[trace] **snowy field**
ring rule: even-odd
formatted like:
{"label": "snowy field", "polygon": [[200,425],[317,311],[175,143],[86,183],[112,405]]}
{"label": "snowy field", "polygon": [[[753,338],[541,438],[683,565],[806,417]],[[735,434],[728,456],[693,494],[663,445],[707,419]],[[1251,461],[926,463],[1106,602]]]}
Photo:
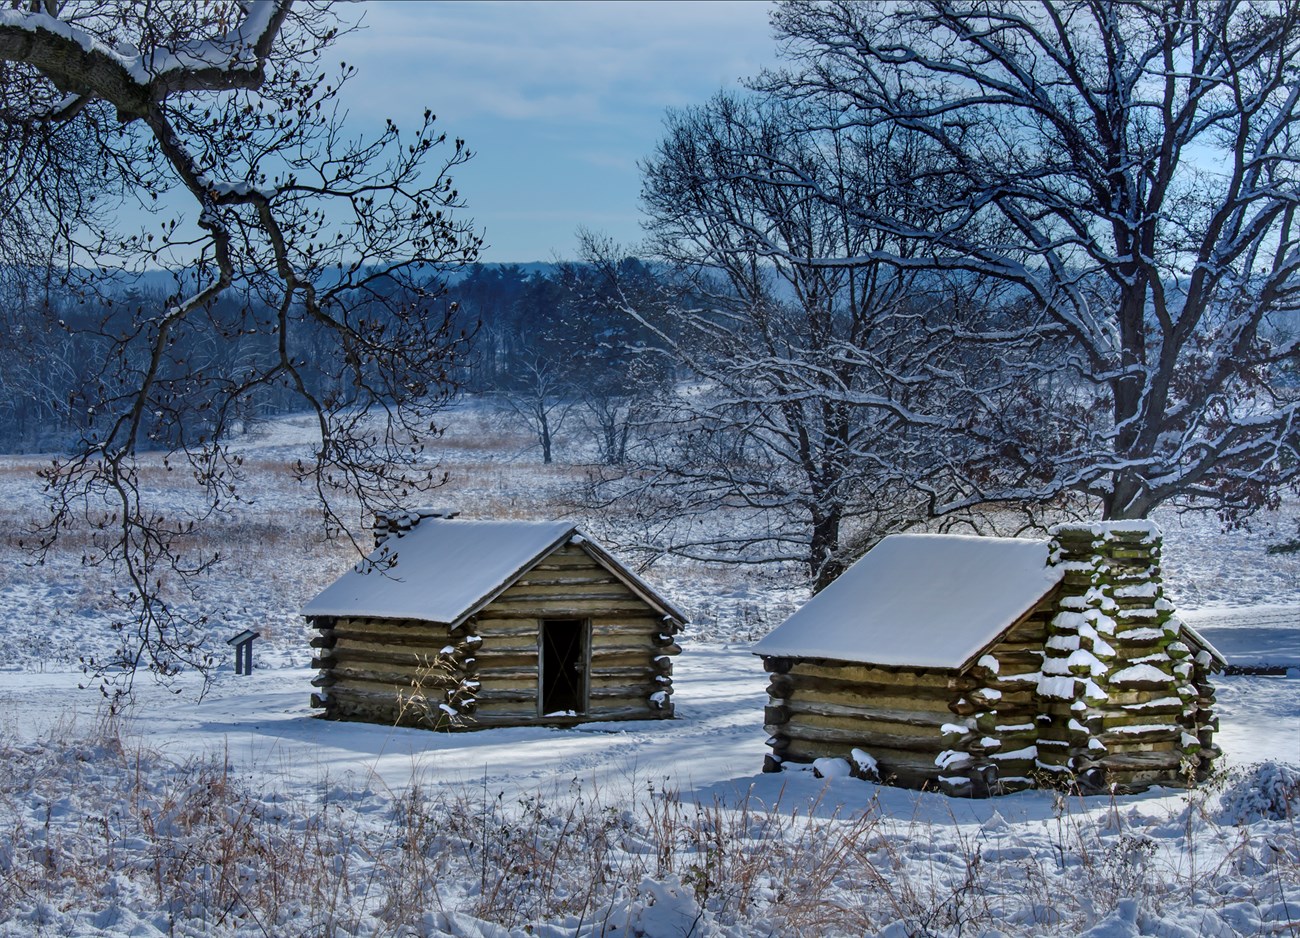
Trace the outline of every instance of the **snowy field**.
{"label": "snowy field", "polygon": [[[1204,790],[1082,800],[1036,791],[985,801],[959,801],[799,771],[763,776],[765,676],[748,645],[782,620],[805,595],[786,571],[661,561],[644,574],[695,619],[674,670],[678,720],[448,735],[312,718],[306,633],[295,610],[352,562],[347,546],[323,541],[308,494],[291,481],[286,468],[304,444],[306,424],[289,418],[263,427],[243,441],[253,502],[210,534],[227,559],[205,582],[200,608],[217,622],[215,643],[247,627],[263,632],[253,677],[237,677],[224,665],[204,696],[193,678],[167,690],[142,681],[127,713],[109,720],[94,689],[79,691],[78,658],[107,650],[109,572],[81,566],[79,544],[68,542],[41,567],[27,566],[15,543],[41,508],[33,457],[0,461],[0,935],[276,935],[633,936],[1089,934],[1099,936],[1300,935],[1300,670],[1288,676],[1224,676],[1218,685],[1225,772]],[[1300,557],[1267,555],[1266,548],[1297,533],[1295,502],[1227,536],[1211,518],[1164,514],[1167,589],[1185,616],[1241,664],[1300,665]],[[451,480],[431,503],[456,505],[470,517],[571,517],[581,465],[542,466],[524,438],[479,404],[457,410],[439,454]],[[187,495],[161,471],[152,481],[163,503],[183,511]],[[575,514],[600,534],[613,522]]]}

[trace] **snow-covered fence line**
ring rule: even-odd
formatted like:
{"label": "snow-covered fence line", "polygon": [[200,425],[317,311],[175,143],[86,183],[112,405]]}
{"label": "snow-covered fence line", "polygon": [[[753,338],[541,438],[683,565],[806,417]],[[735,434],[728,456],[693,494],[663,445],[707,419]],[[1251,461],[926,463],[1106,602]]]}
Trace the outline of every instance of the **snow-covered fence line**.
{"label": "snow-covered fence line", "polygon": [[1095,810],[1061,796],[1020,795],[1031,819],[1011,823],[995,812],[981,823],[904,809],[883,794],[853,809],[834,808],[835,790],[793,786],[771,804],[750,795],[691,797],[652,779],[606,791],[578,778],[552,789],[508,795],[485,785],[416,783],[400,792],[375,791],[351,779],[321,778],[316,786],[280,791],[267,775],[244,775],[220,752],[179,764],[133,742],[111,721],[89,732],[65,726],[36,741],[0,743],[0,935],[59,933],[348,935],[567,936],[912,935],[1081,933],[1128,922],[1134,935],[1157,923],[1164,935],[1286,932],[1300,919],[1300,774],[1286,765],[1219,779],[1216,793],[1190,792],[1156,808],[1116,800]]}

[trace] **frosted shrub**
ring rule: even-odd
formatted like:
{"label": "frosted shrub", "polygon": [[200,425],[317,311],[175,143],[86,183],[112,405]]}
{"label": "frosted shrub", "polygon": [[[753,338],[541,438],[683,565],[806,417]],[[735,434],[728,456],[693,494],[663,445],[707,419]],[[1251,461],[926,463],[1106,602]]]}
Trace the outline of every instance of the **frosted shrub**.
{"label": "frosted shrub", "polygon": [[1217,816],[1221,823],[1242,825],[1261,820],[1286,820],[1300,816],[1300,769],[1286,763],[1265,762],[1235,772],[1229,779],[1221,797]]}

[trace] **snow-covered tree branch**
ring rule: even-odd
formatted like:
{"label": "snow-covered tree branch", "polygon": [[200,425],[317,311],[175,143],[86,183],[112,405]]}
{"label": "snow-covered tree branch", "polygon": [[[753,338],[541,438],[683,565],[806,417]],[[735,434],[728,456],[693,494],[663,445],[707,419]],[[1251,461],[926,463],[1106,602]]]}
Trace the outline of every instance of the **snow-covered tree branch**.
{"label": "snow-covered tree branch", "polygon": [[[1013,288],[1021,321],[1005,332],[1000,354],[1029,373],[1042,348],[1027,356],[1014,332],[1068,334],[1068,344],[1049,342],[1058,358],[1050,394],[1040,378],[1029,384],[1017,406],[991,414],[975,436],[1015,455],[970,498],[992,495],[1047,498],[1070,490],[1098,500],[1106,518],[1144,517],[1158,504],[1184,494],[1206,499],[1228,514],[1250,511],[1274,498],[1279,485],[1297,479],[1297,418],[1300,399],[1283,368],[1296,360],[1300,270],[1300,5],[1295,2],[1006,2],[919,0],[887,5],[798,1],[781,6],[773,18],[792,65],[760,82],[769,93],[822,107],[828,128],[907,134],[921,152],[914,171],[880,178],[872,188],[847,196],[823,185],[815,195],[851,214],[856,223],[916,246],[891,260],[904,270],[947,271]],[[820,258],[826,264],[856,264],[862,257],[842,250]],[[939,224],[917,223],[917,201],[928,201]]]}
{"label": "snow-covered tree branch", "polygon": [[[240,462],[227,448],[228,433],[250,400],[269,393],[294,396],[315,415],[319,437],[314,459],[297,467],[319,492],[327,525],[348,529],[339,507],[354,495],[366,506],[437,480],[420,451],[437,409],[454,389],[450,371],[465,343],[442,296],[441,269],[475,259],[481,241],[455,212],[462,202],[448,173],[470,156],[461,141],[447,142],[427,110],[410,133],[390,122],[368,140],[344,131],[338,93],[351,68],[330,79],[321,69],[321,57],[341,31],[329,4],[286,0],[32,3],[0,11],[0,170],[6,183],[0,205],[0,264],[12,278],[51,268],[83,303],[57,325],[99,353],[70,407],[84,416],[76,450],[44,470],[53,512],[34,542],[41,550],[75,522],[93,526],[88,562],[119,564],[125,575],[122,651],[116,660],[90,662],[92,669],[145,667],[164,676],[209,662],[202,621],[182,617],[158,586],[167,570],[186,578],[217,558],[189,555],[183,541],[194,523],[240,499]],[[206,497],[198,516],[167,518],[142,493],[137,456],[152,448],[187,462]],[[129,289],[135,278],[161,270],[173,272],[173,288],[164,299]],[[196,347],[214,350],[206,362],[193,353]],[[239,345],[239,356],[218,353]]]}
{"label": "snow-covered tree branch", "polygon": [[[753,514],[763,532],[741,548],[806,564],[819,588],[832,580],[853,556],[845,535],[876,537],[924,517],[947,469],[942,443],[955,432],[972,400],[939,399],[950,388],[935,378],[954,366],[962,313],[975,307],[954,302],[961,285],[917,277],[902,264],[876,259],[889,251],[907,257],[907,239],[860,225],[845,206],[856,203],[867,187],[912,158],[905,141],[846,130],[807,129],[821,115],[771,99],[723,97],[669,117],[665,137],[644,167],[643,199],[649,214],[650,250],[673,269],[684,295],[654,312],[633,302],[627,311],[657,331],[659,341],[694,381],[670,400],[659,438],[646,443],[642,470],[630,476],[647,487],[685,492],[679,511],[728,505]],[[697,539],[671,545],[678,552],[717,553]],[[829,256],[857,258],[851,265],[822,263]]]}

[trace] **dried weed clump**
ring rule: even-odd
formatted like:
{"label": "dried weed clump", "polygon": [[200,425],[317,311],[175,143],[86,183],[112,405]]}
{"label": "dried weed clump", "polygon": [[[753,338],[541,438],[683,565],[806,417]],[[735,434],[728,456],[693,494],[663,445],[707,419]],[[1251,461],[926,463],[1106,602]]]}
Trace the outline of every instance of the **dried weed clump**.
{"label": "dried weed clump", "polygon": [[88,734],[64,725],[34,743],[0,742],[0,930],[128,927],[136,918],[175,933],[299,935],[447,933],[451,919],[492,923],[519,936],[540,925],[572,935],[638,934],[668,916],[696,935],[928,935],[1077,933],[1116,916],[1133,923],[1159,918],[1170,935],[1224,925],[1263,933],[1296,934],[1300,910],[1300,842],[1294,817],[1241,826],[1216,822],[1204,792],[1187,796],[1178,815],[1138,824],[1119,803],[1104,811],[1059,799],[1053,815],[1037,823],[1006,824],[996,813],[982,826],[889,816],[876,798],[852,812],[785,795],[769,805],[753,795],[701,801],[654,782],[608,792],[577,779],[551,790],[507,797],[484,786],[414,784],[389,795],[325,779],[314,789],[288,794],[268,789],[269,776],[242,774],[221,752],[179,764],[125,739],[119,722],[106,718]]}

